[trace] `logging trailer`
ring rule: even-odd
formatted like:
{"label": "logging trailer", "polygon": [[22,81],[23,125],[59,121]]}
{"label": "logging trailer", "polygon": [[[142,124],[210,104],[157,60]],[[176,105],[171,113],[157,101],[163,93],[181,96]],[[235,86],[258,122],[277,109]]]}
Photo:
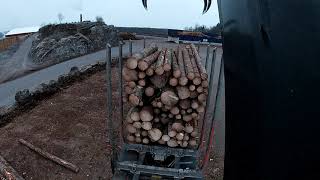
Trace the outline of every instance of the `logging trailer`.
{"label": "logging trailer", "polygon": [[[114,174],[113,179],[130,179],[134,180],[143,179],[185,179],[196,180],[204,179],[202,171],[209,159],[210,147],[212,146],[214,129],[214,113],[217,93],[218,89],[217,82],[212,81],[219,79],[222,65],[221,60],[216,59],[216,47],[212,48],[212,59],[209,60],[211,46],[207,46],[207,54],[205,60],[205,68],[210,71],[207,83],[205,86],[208,90],[208,93],[204,100],[208,104],[213,104],[213,106],[206,106],[206,112],[202,117],[199,127],[199,138],[195,139],[190,136],[195,141],[183,141],[187,144],[183,144],[181,136],[180,146],[175,142],[169,142],[170,136],[161,137],[168,140],[163,141],[156,135],[150,134],[156,123],[151,125],[151,120],[153,117],[145,115],[139,126],[141,130],[146,129],[150,138],[144,138],[142,141],[142,135],[138,134],[138,140],[129,135],[125,138],[127,129],[123,128],[127,122],[124,113],[126,108],[126,104],[130,103],[139,106],[143,102],[133,98],[121,98],[127,96],[124,81],[129,80],[134,75],[121,77],[127,67],[123,67],[122,47],[122,43],[119,43],[119,57],[117,62],[119,78],[117,88],[121,102],[113,102],[112,82],[116,79],[111,79],[111,46],[107,44],[106,78],[107,76],[107,114],[108,132],[112,154],[112,169]],[[159,51],[156,52],[152,51],[152,55],[149,53],[147,58],[161,59],[161,54],[169,55],[170,51]],[[160,88],[162,94],[169,98],[171,92]],[[129,126],[130,133],[137,133],[135,124]],[[111,111],[113,106],[119,106],[120,112]],[[132,41],[130,41],[129,50],[132,56]],[[173,113],[180,110],[176,107],[171,109],[171,112]],[[165,74],[166,70],[160,71],[153,73]],[[142,63],[138,65],[141,69],[146,70]],[[177,84],[167,81],[172,87]],[[189,51],[193,46],[193,50],[197,51],[194,45],[191,45]],[[169,113],[173,119],[179,118]],[[166,64],[167,60],[165,57],[162,63]],[[181,55],[183,50],[186,54],[186,49],[181,49]],[[200,82],[188,80],[194,82],[199,85]],[[195,103],[194,108],[200,106]],[[143,107],[140,113],[147,108]],[[131,110],[128,113],[131,119]],[[145,48],[142,52],[153,46]],[[144,94],[149,94],[147,89]],[[203,106],[199,112],[203,112]],[[128,64],[129,58],[126,65],[132,68]],[[217,69],[219,72],[212,72]],[[138,66],[133,65],[133,69]],[[216,74],[218,78],[213,78]],[[142,77],[149,76],[144,74]],[[173,51],[171,57],[174,57]],[[169,68],[163,69],[171,69],[171,64]],[[156,93],[152,92],[151,96]],[[149,120],[144,121],[147,117]],[[179,58],[177,57],[173,62]],[[157,140],[159,144],[155,143]],[[146,86],[139,83],[142,86]],[[152,57],[157,56],[158,58]]]}

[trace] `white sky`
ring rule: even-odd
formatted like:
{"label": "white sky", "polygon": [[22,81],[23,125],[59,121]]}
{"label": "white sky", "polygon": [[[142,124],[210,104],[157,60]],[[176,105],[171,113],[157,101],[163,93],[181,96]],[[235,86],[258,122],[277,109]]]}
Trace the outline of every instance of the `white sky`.
{"label": "white sky", "polygon": [[118,26],[153,27],[166,28],[177,28],[182,29],[188,26],[194,26],[195,24],[211,26],[216,25],[219,21],[219,15],[216,1],[214,1],[210,10],[204,15],[202,15],[203,4],[203,0],[148,0],[148,11],[144,10],[141,0],[0,0],[0,31],[9,30],[16,27],[35,26],[58,22],[58,13],[62,13],[65,18],[62,22],[70,22],[79,21],[79,14],[82,13],[84,20],[94,20],[96,16],[102,16],[107,24],[112,24]]}

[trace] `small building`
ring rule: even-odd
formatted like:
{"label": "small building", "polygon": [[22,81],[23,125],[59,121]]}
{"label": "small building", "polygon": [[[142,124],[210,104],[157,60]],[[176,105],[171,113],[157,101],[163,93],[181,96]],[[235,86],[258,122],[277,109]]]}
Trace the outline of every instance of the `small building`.
{"label": "small building", "polygon": [[39,31],[40,27],[38,26],[34,26],[36,27],[30,27],[16,28],[11,30],[4,35],[7,37],[18,37],[23,36],[30,35]]}

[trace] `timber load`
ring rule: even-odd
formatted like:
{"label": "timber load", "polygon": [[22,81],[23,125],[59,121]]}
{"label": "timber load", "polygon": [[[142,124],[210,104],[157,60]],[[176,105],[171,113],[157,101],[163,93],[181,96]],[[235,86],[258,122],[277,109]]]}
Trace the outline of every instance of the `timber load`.
{"label": "timber load", "polygon": [[126,140],[130,143],[157,145],[162,145],[171,147],[196,148],[199,143],[200,131],[199,126],[202,122],[204,116],[207,97],[208,95],[208,76],[196,48],[192,45],[180,46],[175,49],[164,48],[159,50],[154,44],[146,48],[142,52],[135,54],[129,58],[122,71],[124,81],[124,94],[123,101],[128,104],[131,108],[127,113],[124,125]]}

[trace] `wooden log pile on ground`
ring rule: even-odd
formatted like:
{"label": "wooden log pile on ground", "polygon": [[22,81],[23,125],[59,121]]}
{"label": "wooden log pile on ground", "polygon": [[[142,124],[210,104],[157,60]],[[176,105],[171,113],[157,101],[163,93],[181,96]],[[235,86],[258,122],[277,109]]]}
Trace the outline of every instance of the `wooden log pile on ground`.
{"label": "wooden log pile on ground", "polygon": [[170,147],[184,147],[193,148],[197,147],[200,134],[199,129],[199,123],[202,119],[205,111],[205,106],[208,93],[208,76],[195,46],[191,45],[181,46],[175,49],[158,49],[154,44],[129,58],[123,70],[123,78],[125,81],[124,87],[125,91],[123,101],[129,103],[132,107],[126,116],[125,123],[126,138],[128,142],[142,144],[155,144],[166,145]]}

